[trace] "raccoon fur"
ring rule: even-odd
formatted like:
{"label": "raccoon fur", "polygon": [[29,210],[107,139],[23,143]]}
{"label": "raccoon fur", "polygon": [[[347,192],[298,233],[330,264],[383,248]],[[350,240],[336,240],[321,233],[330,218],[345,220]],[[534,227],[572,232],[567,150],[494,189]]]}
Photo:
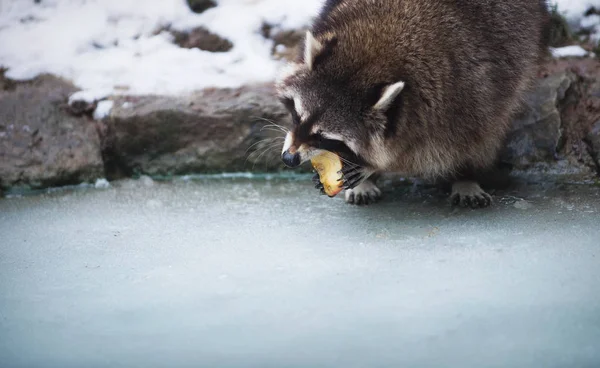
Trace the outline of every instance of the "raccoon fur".
{"label": "raccoon fur", "polygon": [[540,62],[548,50],[544,32],[550,18],[545,0],[328,0],[306,35],[304,46],[296,60],[283,69],[276,82],[278,97],[291,113],[295,125],[287,134],[281,157],[287,166],[296,167],[323,150],[334,150],[342,155],[349,171],[344,173],[347,202],[366,203],[376,200],[381,193],[369,177],[380,172],[396,172],[429,179],[448,178],[454,181],[452,199],[463,206],[485,207],[491,204],[491,198],[473,179],[477,172],[489,168],[495,161],[510,125],[511,118],[535,78]]}

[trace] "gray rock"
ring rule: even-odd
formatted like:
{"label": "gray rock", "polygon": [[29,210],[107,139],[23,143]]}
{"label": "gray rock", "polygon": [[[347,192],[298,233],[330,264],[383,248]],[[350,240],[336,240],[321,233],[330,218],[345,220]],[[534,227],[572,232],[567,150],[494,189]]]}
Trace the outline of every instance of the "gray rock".
{"label": "gray rock", "polygon": [[189,4],[190,9],[196,13],[201,13],[213,7],[217,6],[216,2],[213,0],[187,0],[188,6]]}
{"label": "gray rock", "polygon": [[10,90],[0,91],[0,188],[19,187],[39,188],[69,184],[76,184],[96,179],[103,176],[103,162],[101,156],[100,141],[94,122],[87,118],[78,118],[71,115],[66,104],[69,95],[77,90],[73,85],[55,77],[43,76],[31,82],[15,84]]}
{"label": "gray rock", "polygon": [[209,89],[187,97],[176,98],[156,96],[116,98],[110,117],[106,119],[103,140],[108,171],[112,177],[135,174],[144,174],[156,176],[167,176],[179,174],[230,171],[272,171],[281,169],[280,148],[283,143],[284,133],[270,124],[290,124],[287,112],[274,97],[272,88],[268,84],[238,89]]}
{"label": "gray rock", "polygon": [[[57,78],[46,76],[32,82],[7,84],[10,88],[0,92],[0,188],[23,186],[37,188],[90,181],[100,177],[116,178],[141,175],[162,176],[241,171],[270,172],[284,170],[279,156],[284,134],[275,124],[290,127],[289,115],[275,96],[270,84],[243,87],[238,89],[209,89],[184,97],[149,96],[135,97],[131,96],[113,97],[114,107],[109,116],[100,122],[93,122],[86,109],[82,117],[75,117],[66,103],[68,96],[76,91],[75,87]],[[523,109],[514,122],[501,158],[512,165],[514,175],[527,176],[537,181],[556,175],[587,178],[596,174],[600,149],[600,123],[587,135],[590,125],[581,125],[597,110],[591,109],[600,99],[594,97],[595,84],[586,82],[571,73],[560,73],[540,80],[538,86],[527,98]],[[578,150],[580,157],[570,148],[578,145],[584,138],[590,150]],[[305,164],[303,171],[311,168]]]}
{"label": "gray rock", "polygon": [[[275,171],[283,169],[279,157],[279,150],[282,142],[273,139],[284,137],[282,132],[272,131],[273,127],[262,128],[270,124],[263,118],[289,127],[288,114],[274,97],[272,88],[266,85],[234,89],[210,89],[187,98],[174,98],[150,96],[138,98],[126,97],[117,100],[110,119],[106,120],[106,133],[103,137],[106,157],[109,161],[107,165],[114,177],[127,176],[134,174],[165,175],[228,171]],[[577,77],[570,73],[560,73],[541,80],[536,88],[527,98],[523,110],[515,119],[501,158],[515,167],[516,173],[533,172],[539,179],[546,175],[563,175],[588,177],[595,174],[589,167],[574,160],[561,159],[559,153],[565,137],[561,111],[571,86],[577,82]]]}
{"label": "gray rock", "polygon": [[591,131],[586,138],[591,151],[590,153],[593,157],[595,161],[598,172],[600,175],[600,120],[595,123],[595,124]]}
{"label": "gray rock", "polygon": [[571,74],[561,73],[556,75],[540,80],[537,87],[527,96],[522,110],[513,121],[512,129],[508,136],[502,156],[502,160],[510,163],[520,169],[541,161],[551,161],[555,159],[562,134],[561,123],[561,115],[558,105],[565,97],[566,92],[575,79]]}
{"label": "gray rock", "polygon": [[215,52],[228,52],[233,48],[233,44],[228,40],[218,35],[212,33],[205,28],[199,27],[187,32],[171,31],[175,39],[175,43],[181,47],[190,49],[197,48],[204,51]]}
{"label": "gray rock", "polygon": [[597,172],[593,159],[585,148],[584,137],[589,128],[586,121],[592,113],[587,107],[590,97],[589,80],[570,72],[562,72],[539,80],[537,86],[527,96],[522,110],[513,121],[512,129],[508,136],[501,158],[503,162],[509,163],[514,167],[513,175],[524,177],[536,181],[545,180],[550,177],[579,181],[590,179],[596,176]]}

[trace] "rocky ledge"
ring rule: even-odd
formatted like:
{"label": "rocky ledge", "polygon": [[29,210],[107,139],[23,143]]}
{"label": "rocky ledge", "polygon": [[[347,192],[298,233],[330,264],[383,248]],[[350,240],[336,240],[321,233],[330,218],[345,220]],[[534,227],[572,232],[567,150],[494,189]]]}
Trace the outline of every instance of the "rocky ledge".
{"label": "rocky ledge", "polygon": [[[93,118],[94,106],[81,101],[67,101],[77,89],[68,82],[52,76],[42,76],[33,81],[20,83],[0,78],[0,189],[19,188],[34,189],[93,181],[100,178],[116,179],[136,175],[165,176],[232,171],[276,172],[284,169],[278,157],[283,135],[279,126],[290,126],[288,114],[274,97],[271,85],[246,86],[238,89],[208,89],[185,97],[145,96],[121,96],[109,98],[113,107],[108,115],[100,119]],[[520,114],[515,117],[501,160],[512,169],[513,175],[536,180],[561,179],[598,181],[600,169],[600,63],[597,59],[556,60],[545,67],[537,86],[529,95]]]}

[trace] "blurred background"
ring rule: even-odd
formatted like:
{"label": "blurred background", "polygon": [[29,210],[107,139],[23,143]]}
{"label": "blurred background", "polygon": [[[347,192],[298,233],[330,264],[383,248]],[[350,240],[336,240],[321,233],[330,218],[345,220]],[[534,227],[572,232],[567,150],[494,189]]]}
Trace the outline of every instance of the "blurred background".
{"label": "blurred background", "polygon": [[[322,0],[151,0],[143,2],[131,0],[0,0],[0,188],[6,192],[101,181],[143,175],[162,177],[200,173],[241,172],[277,172],[283,170],[279,157],[282,133],[277,125],[289,124],[287,114],[274,98],[271,82],[284,61],[292,57],[312,18],[319,10]],[[580,179],[592,179],[598,171],[600,96],[599,76],[600,5],[597,0],[558,0],[549,4],[553,13],[553,59],[540,72],[540,84],[515,122],[503,158],[517,173],[544,170],[549,173],[575,175]]]}

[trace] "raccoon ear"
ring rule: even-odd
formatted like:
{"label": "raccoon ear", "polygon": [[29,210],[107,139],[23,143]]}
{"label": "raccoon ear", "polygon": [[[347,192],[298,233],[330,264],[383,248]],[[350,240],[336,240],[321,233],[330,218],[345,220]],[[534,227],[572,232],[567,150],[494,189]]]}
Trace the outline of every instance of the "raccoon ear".
{"label": "raccoon ear", "polygon": [[304,60],[310,71],[313,69],[314,62],[317,56],[322,52],[323,48],[323,44],[316,39],[310,31],[307,31],[305,41],[304,56]]}
{"label": "raccoon ear", "polygon": [[304,61],[307,66],[311,71],[319,60],[326,56],[328,51],[331,51],[331,48],[334,47],[337,42],[337,38],[333,34],[329,33],[320,36],[322,41],[317,40],[314,36],[311,31],[307,31],[305,39],[304,52]]}
{"label": "raccoon ear", "polygon": [[374,110],[386,111],[390,106],[399,94],[401,93],[405,86],[404,82],[401,81],[390,85],[384,88],[381,97],[378,102],[374,106]]}

